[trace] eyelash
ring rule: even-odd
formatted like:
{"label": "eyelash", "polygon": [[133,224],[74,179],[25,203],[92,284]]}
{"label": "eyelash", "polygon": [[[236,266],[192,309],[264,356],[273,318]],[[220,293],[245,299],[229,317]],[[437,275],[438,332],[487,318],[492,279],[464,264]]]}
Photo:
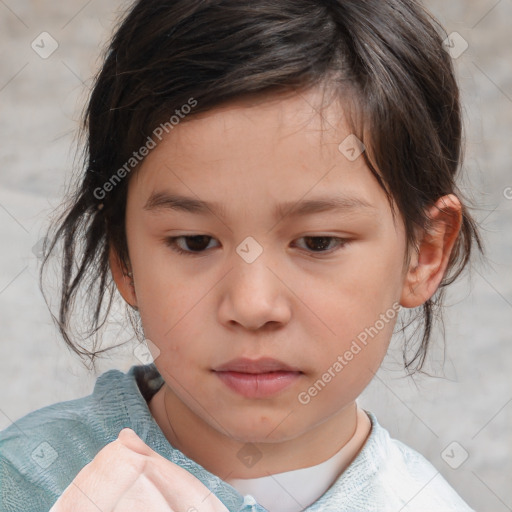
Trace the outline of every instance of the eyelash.
{"label": "eyelash", "polygon": [[[176,244],[176,240],[181,239],[204,237],[214,240],[212,239],[214,238],[207,235],[183,235],[175,237],[170,237],[165,239],[165,244],[178,254],[188,256],[200,256],[206,251],[188,251],[181,248]],[[310,251],[308,255],[311,257],[319,257],[316,255],[330,254],[342,249],[349,243],[349,239],[331,236],[305,236],[298,239],[299,240],[303,238],[316,239],[321,239],[338,240],[337,248],[325,251]]]}

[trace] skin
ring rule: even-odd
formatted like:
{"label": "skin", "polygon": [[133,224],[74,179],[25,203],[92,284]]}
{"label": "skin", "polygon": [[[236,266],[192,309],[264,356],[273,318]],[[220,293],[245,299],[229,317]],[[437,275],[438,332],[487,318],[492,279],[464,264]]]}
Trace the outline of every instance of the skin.
{"label": "skin", "polygon": [[227,512],[227,509],[213,493],[189,472],[156,453],[139,438],[133,430],[126,428],[121,430],[116,440],[106,445],[76,476],[73,481],[64,491],[51,508],[49,512],[139,512],[144,509],[154,512]]}
{"label": "skin", "polygon": [[[341,104],[335,101],[321,110],[323,96],[319,88],[260,101],[244,99],[186,119],[178,125],[153,149],[129,181],[126,220],[129,262],[123,264],[112,249],[110,261],[113,277],[124,299],[139,310],[146,337],[158,351],[155,363],[166,383],[150,402],[150,411],[170,443],[220,478],[250,478],[311,466],[327,460],[348,441],[356,429],[356,400],[378,369],[387,350],[396,318],[388,322],[348,364],[306,405],[298,400],[350,347],[354,339],[398,303],[405,308],[418,307],[434,294],[445,272],[461,223],[461,205],[455,195],[444,196],[428,211],[434,223],[431,233],[418,233],[417,249],[406,262],[406,240],[402,218],[393,219],[390,204],[361,156],[352,162],[337,149],[350,133]],[[256,358],[272,357],[303,371],[292,386],[269,398],[250,399],[234,393],[211,370],[236,357]],[[287,210],[278,218],[273,217],[274,206],[286,200],[298,205],[303,200],[344,194],[367,202],[369,206],[294,217]],[[164,208],[144,209],[149,197],[156,192],[170,192],[222,204],[223,210],[201,215]],[[180,255],[166,244],[166,237],[207,235],[202,254]],[[250,235],[264,251],[251,263],[246,262],[235,249]],[[253,443],[263,456],[257,464],[247,468],[236,454],[247,443]],[[176,241],[183,250],[193,251],[197,246],[189,238]],[[320,244],[303,237],[332,237],[323,253]],[[338,245],[336,237],[348,240],[345,245]],[[134,282],[125,274],[131,270]]]}

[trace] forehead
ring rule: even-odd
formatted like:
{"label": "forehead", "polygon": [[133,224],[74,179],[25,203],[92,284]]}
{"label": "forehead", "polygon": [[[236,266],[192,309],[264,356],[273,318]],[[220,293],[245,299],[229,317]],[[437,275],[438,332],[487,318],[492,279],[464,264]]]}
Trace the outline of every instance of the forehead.
{"label": "forehead", "polygon": [[284,211],[277,205],[287,200],[288,206],[294,202],[336,195],[380,208],[388,201],[368,168],[362,155],[355,159],[348,158],[346,152],[340,150],[340,144],[354,136],[342,102],[338,100],[329,100],[328,105],[323,90],[314,89],[309,91],[266,98],[247,98],[186,118],[173,128],[146,158],[129,185],[143,207],[150,199],[167,194],[179,194],[214,203],[224,209],[223,214],[228,215],[231,205],[247,210],[256,204],[272,213]]}
{"label": "forehead", "polygon": [[[168,144],[174,148],[188,146],[190,150],[185,156],[203,156],[210,161],[227,157],[233,158],[239,155],[262,156],[260,152],[262,148],[273,150],[276,156],[288,151],[288,158],[292,157],[291,153],[303,153],[315,149],[317,153],[322,152],[328,144],[336,144],[342,133],[350,131],[342,102],[331,99],[328,104],[324,89],[314,88],[307,91],[291,93],[284,93],[267,97],[259,95],[246,97],[229,102],[211,110],[187,117],[169,133],[162,145]],[[307,147],[299,148],[298,143],[307,143]]]}

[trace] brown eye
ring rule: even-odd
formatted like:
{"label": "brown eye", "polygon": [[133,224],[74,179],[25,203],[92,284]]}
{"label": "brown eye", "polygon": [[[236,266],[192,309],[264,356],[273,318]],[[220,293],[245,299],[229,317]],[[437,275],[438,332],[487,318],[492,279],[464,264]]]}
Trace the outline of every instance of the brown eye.
{"label": "brown eye", "polygon": [[[344,247],[348,242],[348,240],[342,238],[329,236],[305,236],[298,240],[305,240],[305,250],[314,253],[329,253],[333,252],[338,249]],[[329,249],[333,241],[337,242],[334,246],[334,248]]]}
{"label": "brown eye", "polygon": [[[176,237],[170,237],[165,240],[165,244],[177,253],[187,255],[202,255],[209,247],[209,243],[214,238],[207,235],[183,235]],[[347,239],[329,236],[307,236],[300,239],[306,241],[304,250],[314,255],[315,253],[320,255],[325,254],[329,254],[344,247],[348,243]]]}
{"label": "brown eye", "polygon": [[[214,239],[207,235],[185,235],[166,239],[165,242],[171,249],[180,254],[195,255],[193,253],[200,254],[206,250],[210,240]],[[184,242],[181,246],[177,243],[178,239]]]}

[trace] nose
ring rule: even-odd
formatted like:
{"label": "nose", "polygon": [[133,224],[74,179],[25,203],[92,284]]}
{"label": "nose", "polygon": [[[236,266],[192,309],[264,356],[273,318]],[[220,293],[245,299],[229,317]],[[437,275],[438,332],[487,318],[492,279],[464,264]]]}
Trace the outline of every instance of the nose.
{"label": "nose", "polygon": [[221,301],[218,313],[220,322],[229,326],[239,325],[248,330],[259,330],[264,329],[273,330],[283,326],[290,321],[291,311],[290,290],[287,286],[285,280],[275,269],[275,265],[267,266],[268,261],[261,255],[255,262],[248,263],[242,260],[238,261],[222,282],[221,287]]}

